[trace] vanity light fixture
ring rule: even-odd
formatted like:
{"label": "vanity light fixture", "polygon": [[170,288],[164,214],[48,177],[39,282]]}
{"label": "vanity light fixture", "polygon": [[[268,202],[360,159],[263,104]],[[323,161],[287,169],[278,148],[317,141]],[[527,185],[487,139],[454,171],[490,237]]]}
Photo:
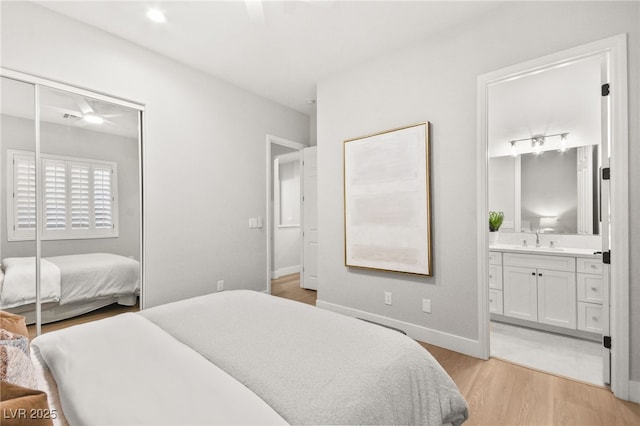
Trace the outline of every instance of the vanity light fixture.
{"label": "vanity light fixture", "polygon": [[83,116],[83,120],[89,123],[99,125],[104,123],[104,119],[101,117],[97,115],[91,114],[87,114]]}
{"label": "vanity light fixture", "polygon": [[531,137],[509,141],[511,148],[511,155],[517,158],[516,144],[519,142],[527,141],[531,143],[531,151],[525,150],[527,152],[532,152],[537,155],[539,155],[543,152],[542,148],[545,144],[549,138],[560,137],[560,151],[564,153],[567,149],[566,144],[567,137],[570,133],[566,132],[565,133],[561,133],[549,135],[536,135]]}
{"label": "vanity light fixture", "polygon": [[166,17],[163,12],[159,9],[155,8],[150,8],[147,12],[147,17],[154,22],[159,23],[163,23],[166,21]]}

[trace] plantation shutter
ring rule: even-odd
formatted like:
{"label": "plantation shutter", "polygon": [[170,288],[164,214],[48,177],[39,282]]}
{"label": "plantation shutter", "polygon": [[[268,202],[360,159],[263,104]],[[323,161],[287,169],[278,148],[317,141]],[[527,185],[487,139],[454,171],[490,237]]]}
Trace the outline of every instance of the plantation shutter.
{"label": "plantation shutter", "polygon": [[[35,239],[37,225],[43,240],[72,239],[107,238],[118,236],[117,163],[47,154],[41,154],[41,169],[40,179],[42,186],[42,192],[37,194],[35,154],[27,151],[7,150],[8,162],[10,169],[7,197],[7,237],[9,241],[31,240]],[[41,215],[41,223],[36,219]]]}
{"label": "plantation shutter", "polygon": [[95,165],[93,174],[94,200],[95,229],[111,229],[113,226],[112,212],[113,208],[113,200],[111,179],[112,171],[110,167]]}
{"label": "plantation shutter", "polygon": [[71,216],[71,229],[89,229],[90,225],[90,172],[89,164],[71,163],[70,168],[70,182]]}
{"label": "plantation shutter", "polygon": [[37,218],[36,207],[36,179],[35,160],[34,156],[20,155],[14,155],[14,173],[13,177],[14,181],[13,203],[14,209],[14,229],[16,233],[27,231],[35,231]]}
{"label": "plantation shutter", "polygon": [[49,159],[43,159],[44,171],[44,214],[45,228],[47,231],[52,230],[66,230],[67,207],[66,186],[66,166],[64,161]]}

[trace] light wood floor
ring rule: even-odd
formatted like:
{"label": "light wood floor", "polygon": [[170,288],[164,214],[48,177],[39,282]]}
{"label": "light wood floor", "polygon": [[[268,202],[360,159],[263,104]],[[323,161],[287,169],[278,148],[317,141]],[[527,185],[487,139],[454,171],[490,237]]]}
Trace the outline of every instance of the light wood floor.
{"label": "light wood floor", "polygon": [[[130,307],[116,304],[112,304],[91,312],[66,320],[64,320],[42,325],[42,333],[45,333],[66,328],[75,325],[93,321],[117,315],[121,313],[130,312],[134,312],[139,310],[138,304]],[[28,326],[29,338],[32,339],[36,337],[36,329],[35,325]]]}
{"label": "light wood floor", "polygon": [[[454,380],[469,404],[470,418],[464,425],[574,425],[578,426],[597,425],[640,425],[640,405],[616,399],[608,389],[555,376],[492,358],[488,362],[425,343],[418,342],[434,356]],[[316,292],[299,288],[299,274],[293,274],[272,281],[272,294],[278,296],[314,305]]]}

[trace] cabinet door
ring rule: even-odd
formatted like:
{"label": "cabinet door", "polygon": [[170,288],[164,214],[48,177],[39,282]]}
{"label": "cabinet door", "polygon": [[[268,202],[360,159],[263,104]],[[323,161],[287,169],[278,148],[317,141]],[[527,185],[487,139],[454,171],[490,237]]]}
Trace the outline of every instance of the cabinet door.
{"label": "cabinet door", "polygon": [[496,265],[489,265],[489,287],[493,289],[497,289],[501,290],[503,287],[502,283],[503,279],[502,274],[502,266]]}
{"label": "cabinet door", "polygon": [[602,333],[602,306],[598,304],[578,302],[578,329],[580,330],[597,333]]}
{"label": "cabinet door", "polygon": [[574,273],[566,272],[537,269],[538,287],[538,321],[542,323],[576,330],[576,278]]}
{"label": "cabinet door", "polygon": [[505,266],[503,269],[503,303],[504,315],[506,316],[533,321],[537,321],[538,312],[537,307],[537,276],[536,269],[529,268]]}
{"label": "cabinet door", "polygon": [[493,289],[489,289],[489,307],[490,313],[493,313],[503,315],[503,292],[499,290]]}
{"label": "cabinet door", "polygon": [[577,295],[578,301],[603,304],[603,280],[602,275],[587,274],[577,273]]}

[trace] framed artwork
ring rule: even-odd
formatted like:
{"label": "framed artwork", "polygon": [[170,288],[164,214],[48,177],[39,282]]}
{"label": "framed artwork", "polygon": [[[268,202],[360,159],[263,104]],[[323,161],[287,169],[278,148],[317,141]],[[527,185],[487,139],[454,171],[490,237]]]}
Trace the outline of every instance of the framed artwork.
{"label": "framed artwork", "polygon": [[432,276],[430,192],[429,122],[418,124],[382,132],[345,141],[343,146],[344,190],[345,266],[355,267]]}

